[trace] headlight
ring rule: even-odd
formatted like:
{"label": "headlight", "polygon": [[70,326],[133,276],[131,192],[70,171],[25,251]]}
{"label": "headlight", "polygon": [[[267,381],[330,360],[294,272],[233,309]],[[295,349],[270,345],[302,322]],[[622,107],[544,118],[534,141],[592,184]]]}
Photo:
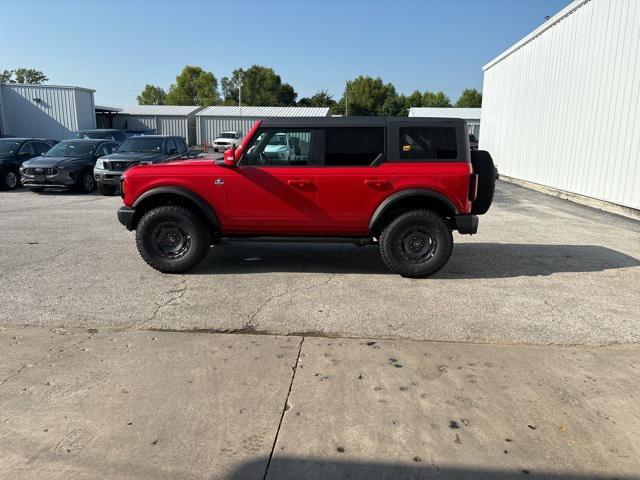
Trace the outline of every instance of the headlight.
{"label": "headlight", "polygon": [[59,170],[65,170],[66,168],[66,166],[64,165],[58,165],[57,168]]}
{"label": "headlight", "polygon": [[96,162],[95,167],[96,168],[100,169],[104,169],[104,160],[100,159],[99,158]]}

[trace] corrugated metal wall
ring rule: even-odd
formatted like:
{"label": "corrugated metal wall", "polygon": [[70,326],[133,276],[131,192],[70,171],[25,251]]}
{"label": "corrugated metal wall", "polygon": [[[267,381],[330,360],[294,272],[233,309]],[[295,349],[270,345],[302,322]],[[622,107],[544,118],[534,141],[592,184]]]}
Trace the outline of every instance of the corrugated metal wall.
{"label": "corrugated metal wall", "polygon": [[211,145],[220,132],[225,131],[240,131],[243,135],[247,134],[251,127],[260,118],[236,117],[224,117],[196,116],[197,143],[200,145]]}
{"label": "corrugated metal wall", "polygon": [[485,66],[480,148],[488,150],[492,154],[501,174],[633,208],[640,209],[640,136],[637,129],[640,124],[640,0],[589,0],[575,2],[548,21],[540,30],[525,38],[525,43]]}
{"label": "corrugated metal wall", "polygon": [[181,136],[185,138],[189,145],[196,144],[195,119],[194,115],[181,116],[153,115],[138,115],[118,114],[113,117],[113,128],[126,129],[156,129],[158,135],[170,135]]}
{"label": "corrugated metal wall", "polygon": [[114,118],[114,128],[123,129],[130,129],[134,130],[141,129],[157,129],[156,116],[152,115],[145,116],[133,115],[116,115]]}
{"label": "corrugated metal wall", "polygon": [[[86,126],[93,129],[95,125],[95,114],[93,104],[93,93],[89,91],[70,88],[45,87],[18,85],[2,85],[3,97],[2,108],[6,132],[2,132],[16,136],[64,139],[73,131]],[[81,104],[76,104],[76,98],[80,98]]]}

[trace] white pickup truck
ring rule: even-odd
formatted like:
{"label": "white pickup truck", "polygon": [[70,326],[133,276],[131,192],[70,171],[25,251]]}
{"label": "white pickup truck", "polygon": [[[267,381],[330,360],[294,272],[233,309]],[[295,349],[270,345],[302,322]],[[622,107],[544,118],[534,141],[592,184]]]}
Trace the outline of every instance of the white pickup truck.
{"label": "white pickup truck", "polygon": [[237,148],[241,142],[242,138],[242,133],[238,131],[222,131],[219,135],[213,142],[213,146],[214,152],[223,152],[232,147]]}

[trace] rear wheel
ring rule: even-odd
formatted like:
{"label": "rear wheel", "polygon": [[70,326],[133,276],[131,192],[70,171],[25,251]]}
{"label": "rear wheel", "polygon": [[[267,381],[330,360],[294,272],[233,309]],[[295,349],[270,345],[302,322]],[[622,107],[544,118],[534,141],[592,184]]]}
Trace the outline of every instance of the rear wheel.
{"label": "rear wheel", "polygon": [[116,194],[116,187],[111,185],[101,184],[103,183],[97,183],[97,187],[98,191],[101,195],[110,196],[112,196]]}
{"label": "rear wheel", "polygon": [[442,217],[433,211],[427,210],[411,210],[399,215],[384,229],[380,237],[380,249],[384,261],[390,270],[403,276],[413,278],[420,278],[428,276],[437,272],[446,264],[452,252],[453,246],[453,238],[451,230]]}
{"label": "rear wheel", "polygon": [[165,205],[150,210],[143,215],[136,228],[136,242],[140,254],[147,263],[153,268],[164,273],[182,273],[190,270],[200,263],[208,251],[209,245],[209,237],[207,229],[200,218],[187,208],[175,205]]}
{"label": "rear wheel", "polygon": [[11,190],[16,189],[20,184],[20,180],[18,172],[12,168],[10,168],[4,172],[0,178],[0,187],[4,189]]}

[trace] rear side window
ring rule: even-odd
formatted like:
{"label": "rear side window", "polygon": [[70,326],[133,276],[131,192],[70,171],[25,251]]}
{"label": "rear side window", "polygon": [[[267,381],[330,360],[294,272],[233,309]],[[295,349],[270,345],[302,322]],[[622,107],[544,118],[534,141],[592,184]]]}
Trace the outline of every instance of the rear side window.
{"label": "rear side window", "polygon": [[458,155],[457,146],[456,130],[452,127],[405,127],[399,129],[400,135],[400,150],[399,155],[401,160],[416,161],[431,161],[456,159]]}
{"label": "rear side window", "polygon": [[325,166],[369,166],[381,156],[384,156],[385,149],[384,134],[385,129],[381,127],[348,127],[346,128],[326,128],[325,133]]}

